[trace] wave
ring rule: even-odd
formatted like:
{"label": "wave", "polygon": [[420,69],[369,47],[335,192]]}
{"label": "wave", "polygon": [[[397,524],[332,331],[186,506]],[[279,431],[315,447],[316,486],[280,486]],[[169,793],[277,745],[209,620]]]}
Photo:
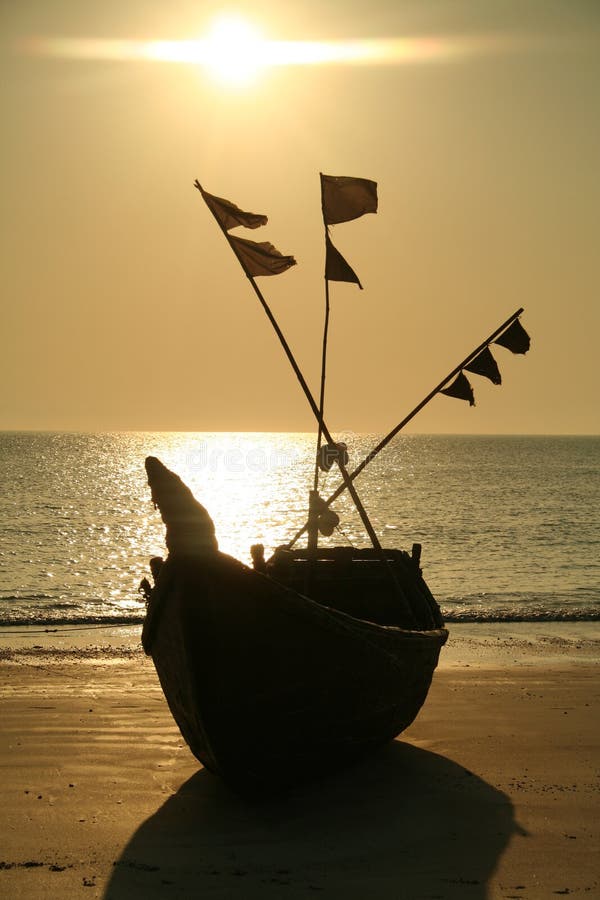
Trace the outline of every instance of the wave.
{"label": "wave", "polygon": [[[533,612],[496,612],[486,611],[450,612],[444,615],[445,624],[474,623],[478,624],[513,623],[590,622],[600,621],[600,611],[579,609],[577,610],[560,610]],[[37,627],[48,631],[69,626],[81,628],[89,627],[93,628],[143,625],[145,617],[141,615],[123,616],[87,616],[68,617],[28,616],[0,617],[0,628]]]}
{"label": "wave", "polygon": [[12,617],[0,616],[0,628],[28,627],[32,626],[49,629],[67,626],[104,626],[108,627],[136,625],[142,625],[145,617],[141,615],[125,616],[88,616],[57,617],[39,616],[16,616]]}
{"label": "wave", "polygon": [[453,612],[444,615],[445,623],[527,623],[550,622],[573,622],[600,621],[600,611],[590,610],[570,610],[566,611],[555,610],[551,611],[529,612],[463,612]]}

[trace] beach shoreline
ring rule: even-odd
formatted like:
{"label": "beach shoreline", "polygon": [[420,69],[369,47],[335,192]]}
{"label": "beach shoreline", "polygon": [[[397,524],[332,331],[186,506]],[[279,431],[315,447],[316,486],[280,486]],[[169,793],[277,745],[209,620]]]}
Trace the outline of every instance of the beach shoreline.
{"label": "beach shoreline", "polygon": [[[575,664],[593,659],[600,661],[600,621],[561,621],[448,623],[449,639],[440,656],[439,668],[460,665],[482,666],[547,664],[549,660],[555,665]],[[0,627],[0,660],[42,656],[58,659],[94,656],[98,659],[141,654],[141,624],[127,625],[37,625]]]}
{"label": "beach shoreline", "polygon": [[534,625],[455,625],[426,703],[413,725],[394,743],[361,764],[275,800],[248,805],[200,767],[185,745],[169,712],[152,664],[139,647],[139,626],[111,628],[103,637],[83,633],[4,634],[0,646],[0,710],[2,717],[0,760],[4,771],[5,827],[0,873],[0,896],[19,898],[135,898],[207,896],[229,898],[287,897],[378,898],[538,898],[570,894],[591,897],[599,895],[598,856],[599,632],[598,623],[541,623]]}

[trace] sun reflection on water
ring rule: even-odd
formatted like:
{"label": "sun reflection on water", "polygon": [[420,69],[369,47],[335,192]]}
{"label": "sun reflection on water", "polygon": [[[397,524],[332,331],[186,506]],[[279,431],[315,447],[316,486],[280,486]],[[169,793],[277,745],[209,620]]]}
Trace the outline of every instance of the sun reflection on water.
{"label": "sun reflection on water", "polygon": [[[144,467],[145,456],[156,455],[182,478],[213,517],[221,550],[248,563],[252,543],[264,542],[267,555],[277,546],[290,540],[306,519],[308,491],[312,487],[315,437],[307,434],[147,433],[91,434],[7,433],[0,437],[5,487],[0,497],[0,621],[55,621],[143,615],[144,608],[136,589],[152,555],[166,555],[163,522],[152,505]],[[357,481],[357,487],[383,545],[410,550],[413,540],[423,543],[423,562],[429,586],[448,609],[479,611],[533,609],[587,610],[598,605],[598,439],[498,438],[403,436],[374,461]],[[341,518],[341,531],[322,543],[368,546],[368,537],[346,493],[333,505]],[[369,452],[380,436],[336,434],[349,445],[351,470]],[[339,485],[334,470],[320,484],[325,498]]]}
{"label": "sun reflection on water", "polygon": [[161,435],[161,444],[150,451],[179,475],[209,512],[215,524],[220,549],[246,562],[250,561],[250,545],[259,542],[264,543],[268,552],[291,537],[294,530],[301,526],[306,513],[308,492],[312,475],[312,451],[314,439],[311,435],[243,434],[218,433],[192,435],[170,434]]}

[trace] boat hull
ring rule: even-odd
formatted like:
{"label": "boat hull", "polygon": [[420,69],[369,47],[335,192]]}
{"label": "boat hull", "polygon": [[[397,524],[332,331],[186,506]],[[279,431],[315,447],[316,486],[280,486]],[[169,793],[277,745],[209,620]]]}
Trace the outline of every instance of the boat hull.
{"label": "boat hull", "polygon": [[169,707],[189,747],[201,763],[244,793],[274,789],[332,770],[394,738],[412,722],[425,700],[447,631],[442,627],[418,630],[376,624],[322,605],[219,552],[200,557],[170,557],[163,566],[150,601],[143,636],[144,648],[153,658]]}

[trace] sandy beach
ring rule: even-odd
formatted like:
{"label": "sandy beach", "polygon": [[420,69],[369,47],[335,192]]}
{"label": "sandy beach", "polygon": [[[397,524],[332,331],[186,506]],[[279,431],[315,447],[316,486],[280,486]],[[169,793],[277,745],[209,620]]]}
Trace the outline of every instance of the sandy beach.
{"label": "sandy beach", "polygon": [[599,687],[600,625],[591,623],[572,625],[454,626],[427,703],[414,725],[398,740],[364,763],[279,799],[250,805],[200,768],[185,745],[169,713],[150,660],[138,650],[139,628],[39,634],[25,630],[4,633],[0,647],[1,762],[3,773],[3,836],[0,860],[0,896],[8,898],[167,898],[171,897],[274,898],[478,898],[543,898],[565,895],[600,897],[599,848]]}

